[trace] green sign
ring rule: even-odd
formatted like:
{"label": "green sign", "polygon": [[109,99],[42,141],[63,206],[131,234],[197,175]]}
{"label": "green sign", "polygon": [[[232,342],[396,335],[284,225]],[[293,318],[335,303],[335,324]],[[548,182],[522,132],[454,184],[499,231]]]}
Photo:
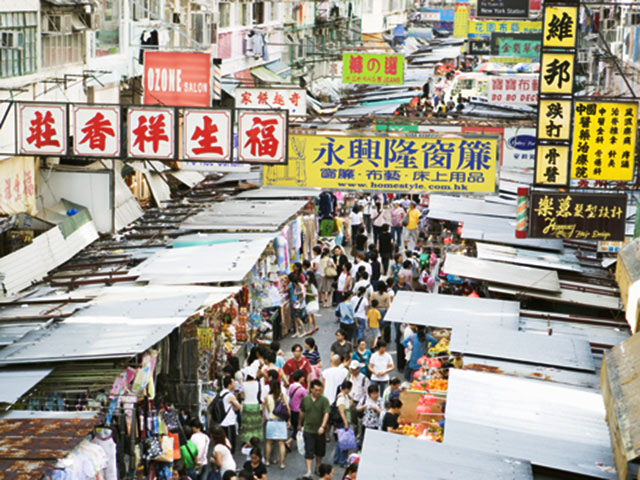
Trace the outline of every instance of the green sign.
{"label": "green sign", "polygon": [[343,54],[343,83],[362,84],[399,85],[403,85],[404,61],[404,56],[399,54],[372,54],[366,53],[352,52]]}
{"label": "green sign", "polygon": [[384,132],[388,131],[391,132],[395,132],[399,131],[404,132],[418,132],[418,125],[408,124],[387,124],[375,123],[375,131]]}
{"label": "green sign", "polygon": [[509,57],[532,58],[539,58],[541,49],[541,34],[521,34],[499,33],[495,32],[491,34],[491,55]]}

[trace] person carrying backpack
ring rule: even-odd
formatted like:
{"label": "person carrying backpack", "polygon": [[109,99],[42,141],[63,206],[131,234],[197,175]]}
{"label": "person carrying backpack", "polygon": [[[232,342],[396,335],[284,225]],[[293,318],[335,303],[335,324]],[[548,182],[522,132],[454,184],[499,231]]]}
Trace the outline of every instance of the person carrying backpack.
{"label": "person carrying backpack", "polygon": [[231,450],[235,455],[235,447],[237,432],[237,412],[241,410],[241,405],[238,401],[233,393],[235,389],[234,380],[230,375],[223,378],[223,389],[215,398],[210,407],[210,414],[213,422],[220,425],[224,430],[227,438],[231,446]]}

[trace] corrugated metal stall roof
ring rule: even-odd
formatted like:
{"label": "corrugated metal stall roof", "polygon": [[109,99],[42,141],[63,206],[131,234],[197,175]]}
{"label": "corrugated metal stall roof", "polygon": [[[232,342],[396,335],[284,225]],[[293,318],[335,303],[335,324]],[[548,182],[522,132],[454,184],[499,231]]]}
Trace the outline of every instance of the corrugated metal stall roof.
{"label": "corrugated metal stall roof", "polygon": [[519,323],[519,313],[520,307],[518,302],[500,300],[418,292],[398,291],[386,315],[384,320],[395,322],[404,322],[419,325],[443,327],[463,330],[474,324],[484,327],[503,328],[510,330],[517,330]]}
{"label": "corrugated metal stall roof", "polygon": [[320,188],[307,188],[281,187],[265,186],[260,188],[248,190],[239,194],[234,198],[241,199],[283,199],[306,198],[313,198],[319,196],[322,191]]}
{"label": "corrugated metal stall roof", "polygon": [[470,215],[488,216],[495,217],[515,218],[516,214],[516,206],[515,202],[511,205],[490,202],[485,199],[476,199],[461,197],[454,197],[434,194],[429,196],[429,209],[436,211],[445,211],[462,213]]}
{"label": "corrugated metal stall roof", "polygon": [[21,398],[24,394],[30,390],[53,371],[49,368],[39,368],[37,369],[0,369],[0,404],[6,404],[11,405]]}
{"label": "corrugated metal stall roof", "polygon": [[533,479],[531,464],[527,461],[467,448],[425,441],[406,436],[369,429],[366,434],[358,469],[358,477],[365,479],[408,479],[431,478],[442,480],[485,480],[489,478],[496,480],[522,480]]}
{"label": "corrugated metal stall roof", "polygon": [[[636,334],[605,353],[603,360],[600,385],[602,390],[608,424],[617,468],[623,473],[627,471],[627,463],[637,460],[640,456],[640,335]],[[627,478],[622,474],[619,478]]]}
{"label": "corrugated metal stall roof", "polygon": [[291,219],[297,215],[307,204],[307,200],[287,200],[255,201],[249,202],[241,200],[230,200],[222,203],[217,203],[208,209],[189,218],[183,222],[182,227],[189,230],[198,230],[203,232],[222,231],[278,231]]}
{"label": "corrugated metal stall roof", "polygon": [[621,299],[616,296],[606,295],[569,289],[561,289],[559,293],[543,292],[536,291],[494,286],[489,286],[489,292],[510,295],[516,297],[521,296],[542,299],[557,302],[613,310],[623,310],[623,305]]}
{"label": "corrugated metal stall roof", "polygon": [[556,292],[560,291],[559,277],[556,271],[533,268],[496,262],[487,261],[461,255],[449,254],[445,260],[442,270],[448,274],[506,285],[514,285],[524,289],[530,289]]}
{"label": "corrugated metal stall roof", "polygon": [[559,254],[528,249],[476,242],[477,258],[482,260],[497,261],[521,265],[576,272],[583,272],[583,268],[579,263],[575,255],[567,254]]}
{"label": "corrugated metal stall roof", "polygon": [[79,443],[92,431],[96,423],[96,412],[90,416],[82,414],[82,418],[71,418],[67,415],[56,415],[52,412],[47,413],[46,418],[42,418],[35,412],[24,412],[24,416],[18,412],[13,412],[12,415],[0,419],[0,470],[4,480],[38,479],[50,469],[54,467],[57,460],[66,457],[73,449]]}
{"label": "corrugated metal stall roof", "polygon": [[138,280],[158,284],[167,284],[220,283],[227,282],[238,283],[242,281],[255,265],[271,241],[271,238],[264,238],[246,242],[223,243],[162,250],[129,272],[133,275],[139,275]]}
{"label": "corrugated metal stall roof", "polygon": [[507,376],[453,369],[450,373],[446,412],[446,426],[444,434],[444,444],[473,448],[486,452],[530,460],[532,465],[597,478],[616,479],[601,396],[597,391]]}
{"label": "corrugated metal stall roof", "polygon": [[25,364],[95,359],[126,358],[143,352],[170,334],[173,329],[180,325],[191,315],[203,306],[217,303],[230,296],[230,290],[191,286],[182,288],[168,287],[121,287],[109,289],[84,310],[73,317],[42,330],[30,332],[17,342],[0,351],[0,365]]}
{"label": "corrugated metal stall roof", "polygon": [[465,354],[473,354],[481,357],[502,359],[541,365],[591,372],[596,371],[589,343],[586,339],[563,336],[549,336],[544,334],[528,333],[515,331],[491,329],[474,326],[474,328],[456,331],[452,336],[450,344],[450,351]]}

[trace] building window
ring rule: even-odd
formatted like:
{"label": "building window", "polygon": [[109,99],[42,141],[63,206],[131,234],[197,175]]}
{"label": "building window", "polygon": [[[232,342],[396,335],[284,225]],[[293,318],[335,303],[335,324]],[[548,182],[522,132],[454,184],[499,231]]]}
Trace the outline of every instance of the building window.
{"label": "building window", "polygon": [[246,26],[251,25],[251,13],[250,4],[246,3],[242,3],[241,5],[240,3],[241,15],[240,17],[241,21],[241,25]]}
{"label": "building window", "polygon": [[272,1],[270,4],[269,8],[270,14],[270,21],[273,22],[277,21],[279,18],[279,6],[280,6],[278,2]]}
{"label": "building window", "polygon": [[219,20],[220,28],[226,28],[230,27],[231,21],[231,4],[227,2],[219,3]]}
{"label": "building window", "polygon": [[42,18],[42,68],[58,66],[73,63],[78,63],[83,61],[85,45],[84,40],[85,36],[84,31],[79,31],[83,26],[78,18],[71,13],[62,13],[46,12]]}
{"label": "building window", "polygon": [[111,54],[117,54],[119,50],[120,9],[120,4],[119,0],[100,0],[100,8],[96,9],[95,23],[96,37],[96,56],[103,56]]}
{"label": "building window", "polygon": [[253,10],[252,14],[253,24],[256,25],[260,25],[265,23],[264,8],[265,3],[261,1],[257,1],[252,3],[252,10]]}
{"label": "building window", "polygon": [[156,20],[161,19],[161,4],[160,0],[132,0],[131,3],[132,4],[133,20],[137,21],[142,20]]}
{"label": "building window", "polygon": [[11,13],[0,13],[0,78],[24,75],[30,73],[37,71],[36,52],[37,30],[37,12],[13,12]]}

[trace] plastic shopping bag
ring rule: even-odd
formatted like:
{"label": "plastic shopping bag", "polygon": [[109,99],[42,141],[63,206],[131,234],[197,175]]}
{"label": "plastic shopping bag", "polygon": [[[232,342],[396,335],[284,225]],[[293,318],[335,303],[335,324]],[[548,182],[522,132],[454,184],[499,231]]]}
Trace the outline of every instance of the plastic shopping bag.
{"label": "plastic shopping bag", "polygon": [[296,441],[297,447],[299,454],[303,456],[305,453],[305,448],[303,432],[301,430],[297,433],[296,437]]}
{"label": "plastic shopping bag", "polygon": [[337,429],[338,441],[338,446],[340,450],[353,450],[357,448],[355,433],[353,429],[347,429],[349,430],[341,429]]}

